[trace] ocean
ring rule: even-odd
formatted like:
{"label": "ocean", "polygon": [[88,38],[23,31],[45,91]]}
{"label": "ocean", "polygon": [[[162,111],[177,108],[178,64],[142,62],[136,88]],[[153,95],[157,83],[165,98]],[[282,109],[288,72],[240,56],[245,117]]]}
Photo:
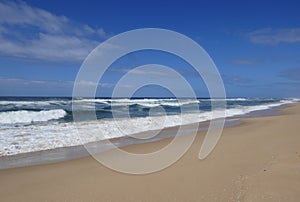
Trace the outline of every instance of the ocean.
{"label": "ocean", "polygon": [[[211,116],[211,99],[186,99],[164,98],[148,98],[118,99],[102,98],[88,99],[82,98],[73,100],[67,97],[0,97],[0,156],[9,156],[27,153],[61,148],[65,148],[108,139],[121,138],[127,135],[137,134],[151,130],[158,130],[170,127],[208,121]],[[284,104],[299,101],[295,99],[255,98],[227,98],[227,103],[226,118],[245,115],[258,110],[265,110],[280,106]],[[83,118],[86,113],[95,110],[97,120],[84,119],[75,126],[73,119],[73,114],[76,109],[76,114],[81,114]],[[78,136],[76,127],[80,127],[89,131],[88,136],[84,138],[84,142]],[[76,102],[77,108],[71,105]],[[184,113],[182,110],[184,106]]]}

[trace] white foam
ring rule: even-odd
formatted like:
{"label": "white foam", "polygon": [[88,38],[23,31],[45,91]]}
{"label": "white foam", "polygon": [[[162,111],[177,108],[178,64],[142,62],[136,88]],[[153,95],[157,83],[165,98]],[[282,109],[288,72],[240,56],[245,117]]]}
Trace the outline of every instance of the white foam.
{"label": "white foam", "polygon": [[139,103],[137,104],[143,107],[151,108],[160,106],[160,104],[156,104],[146,103]]}
{"label": "white foam", "polygon": [[0,101],[0,106],[3,105],[7,105],[24,106],[29,106],[33,105],[36,106],[43,106],[59,104],[66,104],[70,103],[70,101],[58,100],[51,100],[49,101]]}
{"label": "white foam", "polygon": [[228,98],[225,100],[230,101],[248,101],[248,99],[244,98]]}
{"label": "white foam", "polygon": [[164,99],[146,99],[148,98],[142,99],[129,99],[125,98],[123,99],[89,99],[75,100],[75,102],[81,102],[86,103],[84,102],[93,103],[100,103],[107,104],[113,107],[128,106],[137,104],[138,105],[146,107],[157,107],[162,105],[167,106],[181,106],[185,104],[198,103],[200,102],[196,100],[190,101],[181,101],[177,102],[177,99],[172,98]]}
{"label": "white foam", "polygon": [[252,100],[254,99],[240,98],[223,98],[225,99],[219,98],[214,98],[210,99],[201,99],[201,101],[245,101]]}
{"label": "white foam", "polygon": [[67,113],[63,110],[61,109],[58,109],[54,110],[33,111],[24,110],[16,111],[0,112],[0,124],[11,124],[24,123],[43,122],[51,120],[63,118]]}
{"label": "white foam", "polygon": [[79,100],[73,100],[73,102],[81,102],[86,103],[84,102],[93,103],[99,103],[108,104],[108,101],[110,100],[106,99],[83,99]]}
{"label": "white foam", "polygon": [[181,101],[180,100],[177,102],[161,102],[161,105],[166,106],[178,107],[189,104],[197,104],[200,102],[197,100]]}
{"label": "white foam", "polygon": [[[198,113],[186,114],[179,115],[157,116],[134,118],[122,118],[113,120],[103,120],[87,122],[73,123],[55,123],[44,125],[34,125],[6,128],[0,128],[0,155],[14,155],[19,153],[23,153],[50,149],[73,146],[101,140],[115,138],[151,130],[157,130],[169,127],[206,121],[211,120],[212,116],[212,112],[202,112]],[[236,106],[233,108],[226,110],[225,118],[248,113],[257,110],[263,110],[282,105],[283,104],[295,102],[292,100],[286,100],[280,102],[255,106]],[[37,114],[40,119],[49,120],[49,118],[55,118],[62,117],[66,113],[62,111],[52,110],[51,111],[35,112],[25,113],[25,120],[20,121],[33,121]],[[215,111],[218,119],[225,116],[219,111]],[[11,120],[8,122],[17,122],[21,120]],[[6,116],[10,117],[11,113],[5,115]],[[20,119],[22,118],[20,113],[19,115]],[[2,121],[4,115],[0,114],[2,115]]]}

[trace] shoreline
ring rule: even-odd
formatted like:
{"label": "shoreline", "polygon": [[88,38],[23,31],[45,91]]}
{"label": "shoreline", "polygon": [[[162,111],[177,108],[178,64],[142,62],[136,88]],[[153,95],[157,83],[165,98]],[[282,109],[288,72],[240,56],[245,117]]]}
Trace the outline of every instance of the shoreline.
{"label": "shoreline", "polygon": [[[86,149],[84,145],[77,145],[75,146],[61,147],[53,149],[37,151],[6,156],[0,156],[0,170],[14,168],[39,165],[56,163],[61,162],[82,158],[89,156],[90,154]],[[175,126],[162,129],[160,133],[156,136],[150,139],[145,140],[128,137],[123,137],[113,138],[109,140],[119,148],[120,148],[138,144],[144,144],[150,142],[155,142],[174,137],[174,130],[176,132],[180,126]],[[278,110],[285,108],[288,104],[282,104],[282,105],[274,107],[268,109],[252,111],[252,112],[241,115],[236,115],[232,117],[226,117],[225,122],[224,128],[236,126],[241,124],[241,119],[254,118],[259,117],[272,116],[279,115]],[[203,122],[185,125],[181,126],[185,129],[180,135],[187,135],[192,132],[207,131],[210,121],[205,121]],[[97,142],[87,143],[93,145],[95,149],[94,153],[99,153],[108,151],[114,148],[102,143],[103,141],[99,141]],[[139,133],[136,135],[145,133]],[[100,150],[97,148],[101,148]]]}
{"label": "shoreline", "polygon": [[[202,143],[205,131],[198,132],[195,141],[185,155],[171,166],[158,172],[146,175],[131,175],[119,173],[106,168],[91,157],[86,157],[57,163],[0,170],[0,196],[3,201],[138,201],[270,201],[298,201],[300,197],[300,134],[300,102],[294,104],[290,104],[279,110],[280,115],[255,118],[240,119],[242,124],[236,126],[225,128],[219,142],[211,154],[205,160],[198,160],[199,149]],[[121,149],[135,153],[141,153],[155,150],[167,144],[169,140],[165,139],[159,141],[127,146]]]}

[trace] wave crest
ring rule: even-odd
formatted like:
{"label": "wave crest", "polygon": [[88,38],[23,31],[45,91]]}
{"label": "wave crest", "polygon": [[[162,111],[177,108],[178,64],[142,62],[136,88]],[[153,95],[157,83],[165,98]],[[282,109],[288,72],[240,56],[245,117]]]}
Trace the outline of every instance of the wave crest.
{"label": "wave crest", "polygon": [[50,120],[54,120],[62,118],[67,115],[67,112],[61,109],[56,109],[54,110],[32,111],[24,110],[17,111],[13,111],[1,112],[0,115],[0,124],[15,124],[39,122],[45,122]]}

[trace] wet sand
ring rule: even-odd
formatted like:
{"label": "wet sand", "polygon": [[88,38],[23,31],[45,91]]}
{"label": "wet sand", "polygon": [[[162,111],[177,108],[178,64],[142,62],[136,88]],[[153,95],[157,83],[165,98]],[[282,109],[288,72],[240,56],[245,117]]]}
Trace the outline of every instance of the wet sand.
{"label": "wet sand", "polygon": [[[273,201],[299,201],[300,195],[300,104],[296,102],[279,111],[281,115],[275,116],[241,119],[242,124],[224,129],[223,135],[214,151],[204,160],[198,160],[198,154],[206,131],[200,131],[190,149],[181,159],[171,166],[161,171],[146,175],[131,175],[119,173],[106,168],[90,157],[83,158],[52,164],[0,170],[0,193],[1,201]],[[161,148],[171,140],[166,139],[160,141],[124,147],[124,150],[137,153],[143,153]]]}

